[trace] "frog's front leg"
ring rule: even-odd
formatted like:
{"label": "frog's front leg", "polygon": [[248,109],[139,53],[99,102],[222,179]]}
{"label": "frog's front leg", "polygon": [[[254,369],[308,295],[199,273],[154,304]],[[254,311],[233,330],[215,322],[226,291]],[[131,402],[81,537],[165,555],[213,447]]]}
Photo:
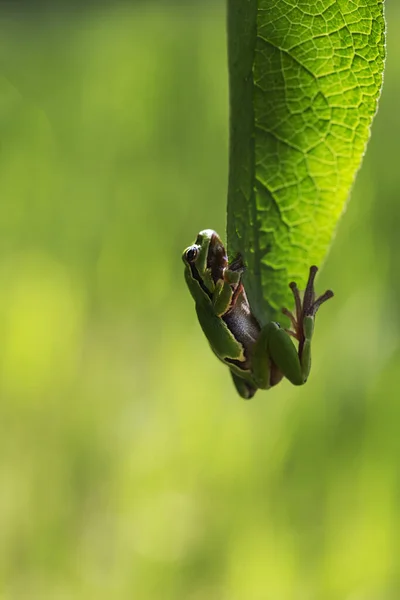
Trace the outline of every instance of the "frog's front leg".
{"label": "frog's front leg", "polygon": [[[302,301],[297,286],[293,281],[290,285],[295,299],[295,314],[283,308],[283,313],[290,318],[293,330],[284,330],[278,324],[273,322],[266,325],[261,331],[254,348],[253,365],[254,378],[259,386],[265,389],[274,385],[280,380],[276,373],[276,369],[294,385],[303,385],[307,380],[311,366],[311,340],[313,335],[315,315],[321,304],[333,296],[333,292],[329,290],[315,300],[314,281],[318,269],[313,265],[310,269],[309,277]],[[297,351],[292,341],[291,336],[299,342]]]}
{"label": "frog's front leg", "polygon": [[243,268],[237,268],[234,270],[230,268],[225,268],[223,272],[223,278],[221,278],[216,282],[214,291],[212,297],[212,301],[215,313],[219,316],[223,315],[231,308],[235,301],[237,295],[240,290],[241,276],[242,276]]}
{"label": "frog's front leg", "polygon": [[214,312],[217,316],[221,316],[225,314],[229,308],[232,300],[233,292],[231,286],[221,278],[215,283],[215,288],[212,295],[212,303]]}

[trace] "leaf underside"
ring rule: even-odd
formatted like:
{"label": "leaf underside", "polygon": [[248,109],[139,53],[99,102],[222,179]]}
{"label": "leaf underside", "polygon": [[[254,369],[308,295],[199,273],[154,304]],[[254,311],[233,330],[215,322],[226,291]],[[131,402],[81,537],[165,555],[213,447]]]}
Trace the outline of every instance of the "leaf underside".
{"label": "leaf underside", "polygon": [[321,265],[332,240],[337,222],[343,210],[367,143],[381,88],[385,54],[383,4],[381,0],[228,0],[228,41],[230,84],[230,151],[227,236],[230,257],[241,252],[247,265],[245,284],[252,307],[261,322],[277,317],[283,305],[292,305],[288,283],[294,279],[303,288],[311,264]]}

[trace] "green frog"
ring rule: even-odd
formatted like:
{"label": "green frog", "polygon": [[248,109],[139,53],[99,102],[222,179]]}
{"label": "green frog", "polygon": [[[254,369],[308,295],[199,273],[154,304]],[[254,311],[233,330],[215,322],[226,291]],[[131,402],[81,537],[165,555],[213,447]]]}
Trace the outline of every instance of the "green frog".
{"label": "green frog", "polygon": [[[314,330],[315,316],[321,304],[333,296],[333,292],[329,290],[315,299],[314,280],[318,269],[315,265],[310,267],[308,282],[302,298],[295,282],[290,283],[295,303],[294,313],[285,308],[281,311],[290,319],[291,329],[284,329],[276,322],[269,322],[262,328],[251,310],[242,281],[245,266],[240,255],[229,264],[225,248],[218,234],[209,228],[199,233],[195,242],[185,250],[182,257],[185,265],[185,278],[194,301],[198,319],[212,349],[219,359],[229,367],[237,391],[242,398],[251,399],[258,389],[268,389],[276,385],[285,377],[294,385],[303,385],[307,380],[311,366],[311,342]],[[292,339],[298,342],[297,350]]]}

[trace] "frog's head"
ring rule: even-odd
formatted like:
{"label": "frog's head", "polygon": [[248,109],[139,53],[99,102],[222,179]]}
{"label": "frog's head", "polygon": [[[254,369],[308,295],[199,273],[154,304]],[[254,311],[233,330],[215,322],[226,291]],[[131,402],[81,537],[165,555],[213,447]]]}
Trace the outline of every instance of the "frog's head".
{"label": "frog's head", "polygon": [[185,278],[193,298],[197,301],[206,297],[211,298],[216,282],[223,277],[224,270],[227,266],[228,262],[225,249],[220,238],[216,232],[210,229],[206,229],[199,233],[194,244],[185,249],[182,256],[183,261],[185,265]]}

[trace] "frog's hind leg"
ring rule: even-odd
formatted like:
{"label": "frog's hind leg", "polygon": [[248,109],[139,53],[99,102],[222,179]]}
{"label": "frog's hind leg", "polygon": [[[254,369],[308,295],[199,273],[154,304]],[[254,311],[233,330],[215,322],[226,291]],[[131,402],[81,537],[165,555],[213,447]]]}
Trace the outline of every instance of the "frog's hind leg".
{"label": "frog's hind leg", "polygon": [[304,384],[307,378],[303,373],[301,362],[296,348],[287,332],[280,327],[278,323],[272,322],[266,326],[269,328],[268,341],[268,352],[273,364],[277,367],[280,372],[284,376],[294,385],[300,385]]}
{"label": "frog's hind leg", "polygon": [[231,371],[232,378],[237,391],[239,395],[243,398],[247,400],[252,398],[255,394],[258,388],[246,380],[240,377]]}
{"label": "frog's hind leg", "polygon": [[255,380],[260,388],[267,389],[279,383],[284,375],[293,385],[302,385],[305,381],[303,376],[300,362],[297,350],[290,337],[286,331],[276,322],[270,322],[263,328],[255,345],[253,356],[253,368]]}
{"label": "frog's hind leg", "polygon": [[314,281],[318,270],[316,266],[311,266],[310,268],[308,281],[303,296],[303,300],[301,300],[299,289],[294,281],[289,284],[293,294],[295,303],[295,314],[284,307],[281,311],[290,319],[292,328],[291,330],[286,330],[287,333],[298,341],[298,354],[304,377],[306,381],[311,368],[311,340],[313,335],[315,316],[320,306],[334,295],[332,291],[328,290],[317,298],[315,298]]}

